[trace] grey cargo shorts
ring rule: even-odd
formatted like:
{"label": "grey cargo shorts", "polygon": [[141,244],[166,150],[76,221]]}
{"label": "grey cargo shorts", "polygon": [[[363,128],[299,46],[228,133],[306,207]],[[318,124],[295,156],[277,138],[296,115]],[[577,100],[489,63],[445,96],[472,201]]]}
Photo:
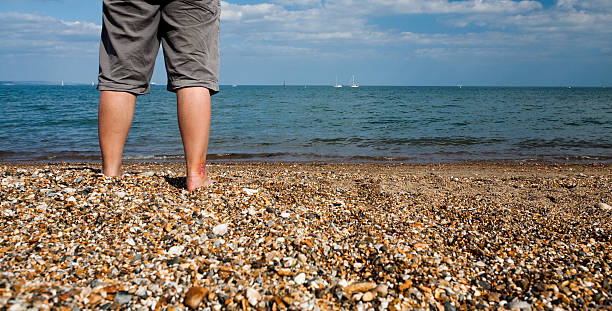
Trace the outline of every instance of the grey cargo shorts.
{"label": "grey cargo shorts", "polygon": [[138,95],[148,93],[156,57],[161,43],[163,49],[168,81],[167,89],[174,92],[183,87],[201,86],[209,89],[212,95],[218,92],[220,0],[103,0],[103,25],[100,46],[100,54],[98,90],[123,91]]}

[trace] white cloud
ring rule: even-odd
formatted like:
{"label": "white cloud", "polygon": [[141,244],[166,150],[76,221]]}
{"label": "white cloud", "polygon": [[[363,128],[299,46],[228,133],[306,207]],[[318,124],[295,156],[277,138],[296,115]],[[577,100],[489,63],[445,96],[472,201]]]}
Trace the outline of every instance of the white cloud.
{"label": "white cloud", "polygon": [[274,3],[284,6],[305,7],[317,7],[322,5],[321,1],[319,0],[273,0]]}
{"label": "white cloud", "polygon": [[33,14],[13,13],[0,13],[0,41],[4,43],[0,49],[0,53],[5,55],[10,54],[33,55],[44,54],[65,55],[68,53],[85,53],[89,54],[93,53],[97,53],[98,49],[97,45],[99,41],[101,26],[89,22],[73,21],[66,21],[47,16],[42,16]]}
{"label": "white cloud", "polygon": [[[569,50],[588,49],[599,51],[609,51],[612,38],[612,0],[558,0],[555,5],[545,8],[538,1],[481,0],[450,1],[444,0],[271,0],[266,3],[240,5],[222,0],[222,44],[235,47],[240,43],[250,47],[242,53],[262,55],[253,49],[258,49],[272,55],[328,55],[348,56],[338,51],[353,47],[352,57],[359,57],[358,53],[391,47],[408,51],[439,51],[435,53],[414,52],[418,54],[452,55],[452,51],[469,51],[481,46],[481,51],[498,55],[500,50],[513,49],[534,55],[551,55]],[[0,53],[58,53],[69,52],[96,53],[101,25],[79,21],[66,21],[52,17],[17,13],[0,13],[0,39],[2,43]],[[409,19],[416,14],[432,14],[431,23],[439,23],[435,29],[456,28],[450,33],[421,33],[408,27],[397,30],[377,25],[375,21],[390,16]]]}
{"label": "white cloud", "polygon": [[348,0],[337,0],[335,1],[327,1],[325,6],[338,10],[349,10],[363,14],[370,14],[372,13],[385,15],[390,13],[393,14],[417,14],[421,13],[434,14],[463,13],[514,13],[527,11],[543,7],[539,2],[535,1],[487,0],[454,1],[440,0],[370,0],[366,1]]}

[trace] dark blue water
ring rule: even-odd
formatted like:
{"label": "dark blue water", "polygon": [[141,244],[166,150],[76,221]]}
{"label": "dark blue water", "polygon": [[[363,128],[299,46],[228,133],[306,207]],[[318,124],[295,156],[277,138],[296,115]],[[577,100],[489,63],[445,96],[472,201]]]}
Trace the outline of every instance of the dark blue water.
{"label": "dark blue water", "polygon": [[[338,89],[327,86],[316,87],[226,86],[214,97],[209,159],[291,161],[342,161],[450,162],[468,160],[516,160],[612,162],[612,89],[606,88],[406,87],[367,87]],[[91,86],[55,86],[14,85],[0,87],[0,161],[29,161],[92,160],[100,158],[97,135],[97,106],[98,92]],[[162,86],[153,86],[151,94],[139,97],[135,117],[124,154],[127,159],[144,160],[180,160],[183,152],[176,117],[175,97]]]}

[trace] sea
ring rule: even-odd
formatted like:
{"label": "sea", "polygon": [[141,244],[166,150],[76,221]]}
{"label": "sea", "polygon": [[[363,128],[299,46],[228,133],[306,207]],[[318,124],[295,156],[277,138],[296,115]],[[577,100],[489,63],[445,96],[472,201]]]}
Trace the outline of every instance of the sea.
{"label": "sea", "polygon": [[[524,161],[578,163],[612,163],[612,88],[598,87],[436,87],[370,86],[334,88],[330,86],[238,86],[221,86],[221,91],[212,99],[212,118],[208,157],[212,161],[245,161],[350,163],[356,162],[427,163],[452,163],[470,161]],[[97,133],[97,107],[99,94],[94,86],[84,85],[0,85],[0,162],[76,162],[99,161],[100,155]],[[124,157],[126,161],[183,161],[183,149],[177,123],[175,97],[161,85],[153,85],[150,94],[138,97],[134,120],[125,146]]]}

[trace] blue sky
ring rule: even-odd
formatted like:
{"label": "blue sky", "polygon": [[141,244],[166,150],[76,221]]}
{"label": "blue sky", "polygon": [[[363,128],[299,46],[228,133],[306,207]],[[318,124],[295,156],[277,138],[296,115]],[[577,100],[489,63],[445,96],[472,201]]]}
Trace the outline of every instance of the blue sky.
{"label": "blue sky", "polygon": [[[220,84],[227,84],[312,84],[334,84],[336,76],[346,85],[354,73],[362,85],[498,85],[591,86],[612,85],[612,0],[549,0],[545,1],[477,0],[448,1],[443,0],[270,0],[266,1],[222,1]],[[99,35],[101,28],[101,0],[0,0],[0,80],[89,82],[97,80]],[[165,83],[163,64],[158,56],[153,82]]]}

